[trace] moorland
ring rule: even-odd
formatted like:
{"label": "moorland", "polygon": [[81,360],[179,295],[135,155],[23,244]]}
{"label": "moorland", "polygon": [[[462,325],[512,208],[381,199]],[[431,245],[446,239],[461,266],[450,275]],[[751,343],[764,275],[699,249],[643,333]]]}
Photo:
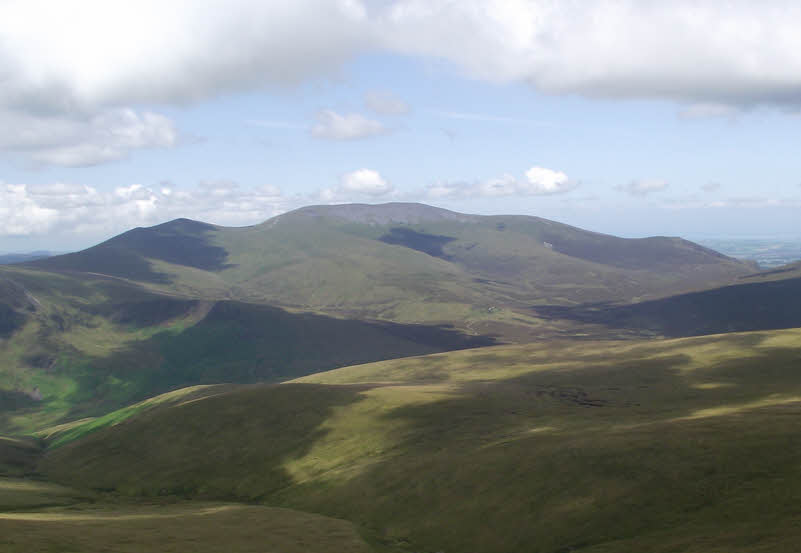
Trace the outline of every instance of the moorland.
{"label": "moorland", "polygon": [[349,205],[305,207],[251,227],[227,228],[184,219],[130,231],[81,252],[0,266],[0,549],[4,551],[401,551],[590,551],[791,551],[799,537],[797,497],[801,452],[794,428],[801,402],[801,264],[763,269],[674,236],[624,240],[535,217],[466,215],[419,204]]}

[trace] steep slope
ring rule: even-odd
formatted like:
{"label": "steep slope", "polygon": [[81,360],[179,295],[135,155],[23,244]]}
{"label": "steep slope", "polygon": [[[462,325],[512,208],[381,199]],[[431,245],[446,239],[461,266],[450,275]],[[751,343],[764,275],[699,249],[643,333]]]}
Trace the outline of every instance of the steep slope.
{"label": "steep slope", "polygon": [[218,270],[225,267],[223,262],[227,254],[223,249],[209,244],[205,234],[217,230],[215,226],[186,219],[178,219],[171,222],[149,228],[137,228],[83,251],[29,262],[27,266],[52,270],[83,272],[112,276],[145,282],[168,282],[167,276],[152,270],[149,260],[162,260],[183,266],[208,270]]}
{"label": "steep slope", "polygon": [[570,321],[607,327],[650,332],[656,335],[675,337],[745,331],[801,327],[801,277],[791,277],[796,271],[787,272],[759,275],[754,279],[744,279],[747,283],[729,286],[626,305],[598,305],[567,307],[561,306],[538,306],[532,311],[536,316],[558,321]]}
{"label": "steep slope", "polygon": [[278,386],[253,386],[142,413],[48,452],[39,468],[52,479],[75,486],[108,489],[136,496],[166,493],[198,498],[235,497],[345,518],[382,537],[384,543],[410,551],[542,552],[729,551],[746,552],[792,550],[801,534],[797,523],[801,443],[796,439],[801,393],[797,370],[801,355],[800,329],[665,341],[618,343],[557,343],[472,350],[344,368]]}
{"label": "steep slope", "polygon": [[469,335],[448,326],[398,324],[384,321],[360,321],[226,300],[216,301],[198,300],[160,294],[121,280],[97,275],[48,272],[19,267],[0,268],[0,433],[29,431],[77,418],[98,415],[154,394],[189,385],[228,382],[282,381],[318,371],[357,363],[493,344],[494,338]]}

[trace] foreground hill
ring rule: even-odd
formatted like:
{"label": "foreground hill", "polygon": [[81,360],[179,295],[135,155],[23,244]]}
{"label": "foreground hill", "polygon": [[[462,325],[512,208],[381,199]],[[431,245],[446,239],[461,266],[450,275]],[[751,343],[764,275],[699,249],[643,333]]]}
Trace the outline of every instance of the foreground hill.
{"label": "foreground hill", "polygon": [[168,496],[255,501],[346,519],[383,541],[385,546],[405,551],[668,552],[746,552],[793,551],[801,535],[799,506],[801,451],[796,422],[801,412],[801,384],[797,376],[801,356],[801,329],[661,341],[619,343],[569,342],[486,348],[343,368],[280,385],[213,390],[190,401],[174,401],[119,415],[82,433],[73,428],[72,442],[49,449],[38,468],[52,480],[80,488],[111,490],[132,496]]}
{"label": "foreground hill", "polygon": [[283,553],[367,553],[372,550],[350,523],[322,516],[285,509],[215,502],[130,502],[99,502],[97,495],[37,481],[14,479],[0,479],[0,549],[5,553],[57,552],[104,553],[163,553],[168,551],[202,553],[216,553],[223,551],[238,553],[262,553],[266,551],[279,551]]}
{"label": "foreground hill", "polygon": [[479,331],[498,332],[505,325],[521,325],[511,317],[486,316],[490,313],[537,304],[569,305],[601,301],[629,301],[730,283],[734,278],[755,272],[755,267],[678,238],[625,239],[591,232],[536,217],[467,215],[419,204],[350,205],[305,207],[251,227],[228,228],[182,219],[149,228],[135,229],[85,251],[33,262],[28,266],[42,269],[107,275],[140,283],[154,289],[204,299],[232,299],[402,322],[472,322]]}
{"label": "foreground hill", "polygon": [[392,322],[352,320],[227,300],[199,300],[156,293],[126,282],[97,275],[54,273],[17,267],[0,268],[0,433],[31,431],[49,425],[90,415],[102,414],[148,396],[189,385],[228,382],[242,383],[286,380],[314,372],[357,363],[494,344],[492,337],[471,336],[446,326],[397,324]]}

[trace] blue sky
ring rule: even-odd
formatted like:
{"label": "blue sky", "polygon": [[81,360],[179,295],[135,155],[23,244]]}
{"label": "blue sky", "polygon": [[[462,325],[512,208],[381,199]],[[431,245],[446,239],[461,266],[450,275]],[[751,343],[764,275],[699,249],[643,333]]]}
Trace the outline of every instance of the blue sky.
{"label": "blue sky", "polygon": [[441,1],[323,2],[175,2],[168,3],[72,2],[45,22],[40,15],[54,4],[8,2],[0,7],[0,117],[0,251],[82,248],[132,227],[149,225],[182,216],[228,225],[254,224],[286,210],[314,203],[418,201],[471,213],[513,213],[538,215],[594,230],[627,236],[678,235],[689,237],[800,237],[801,183],[801,38],[796,37],[801,11],[793,2],[674,2],[669,10],[652,2]]}

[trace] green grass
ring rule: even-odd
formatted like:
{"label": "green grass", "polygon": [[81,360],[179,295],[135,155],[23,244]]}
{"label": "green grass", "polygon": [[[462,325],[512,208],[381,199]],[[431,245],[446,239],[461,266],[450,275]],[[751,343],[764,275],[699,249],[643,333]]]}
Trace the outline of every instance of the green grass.
{"label": "green grass", "polygon": [[[151,289],[187,297],[215,300],[228,299],[404,322],[466,323],[458,313],[493,306],[521,311],[533,304],[573,305],[577,303],[642,299],[730,283],[737,277],[754,272],[753,267],[675,238],[628,240],[590,232],[534,217],[514,216],[441,216],[443,212],[426,206],[393,204],[364,208],[379,217],[371,222],[369,216],[342,217],[343,208],[335,206],[313,208],[322,216],[311,216],[308,209],[286,214],[259,225],[240,228],[217,227],[180,220],[147,229],[137,229],[84,252],[35,262],[35,267],[87,271],[134,280]],[[411,212],[411,224],[400,225],[409,232],[453,238],[444,245],[441,255],[430,255],[410,244],[389,244],[381,239],[399,225],[383,216],[399,209]],[[527,327],[519,321],[505,321],[506,326]]]}
{"label": "green grass", "polygon": [[7,339],[0,340],[0,432],[7,434],[29,434],[49,427],[90,417],[96,418],[118,408],[170,390],[196,384],[245,383],[286,380],[309,373],[362,362],[462,348],[483,343],[468,334],[454,329],[353,320],[300,311],[292,312],[268,306],[229,301],[195,300],[157,294],[137,286],[96,276],[77,277],[13,267],[0,269],[0,283],[12,283],[7,301],[20,294],[28,294],[37,307],[17,308],[24,316],[24,323]]}
{"label": "green grass", "polygon": [[[24,512],[0,512],[0,550],[9,553],[28,553],[33,551],[52,553],[156,553],[183,552],[212,553],[223,551],[235,553],[323,553],[334,551],[345,553],[366,553],[372,550],[349,522],[285,509],[231,504],[186,502],[168,504],[79,504],[68,507]],[[3,489],[0,481],[0,495]]]}
{"label": "green grass", "polygon": [[118,424],[134,416],[153,409],[157,409],[192,401],[202,398],[223,393],[236,387],[232,385],[200,385],[172,391],[98,417],[83,419],[47,428],[36,432],[36,436],[45,441],[50,448],[55,448],[83,437],[98,430]]}
{"label": "green grass", "polygon": [[801,444],[797,438],[797,421],[801,413],[801,329],[634,343],[558,342],[463,351],[344,368],[276,386],[255,386],[146,412],[48,452],[39,468],[50,478],[80,488],[113,489],[132,496],[172,496],[255,501],[347,519],[386,545],[412,551],[679,551],[792,551],[800,538]]}
{"label": "green grass", "polygon": [[69,505],[92,498],[90,494],[54,484],[35,480],[16,478],[0,477],[0,518],[3,512],[29,511],[46,507]]}

